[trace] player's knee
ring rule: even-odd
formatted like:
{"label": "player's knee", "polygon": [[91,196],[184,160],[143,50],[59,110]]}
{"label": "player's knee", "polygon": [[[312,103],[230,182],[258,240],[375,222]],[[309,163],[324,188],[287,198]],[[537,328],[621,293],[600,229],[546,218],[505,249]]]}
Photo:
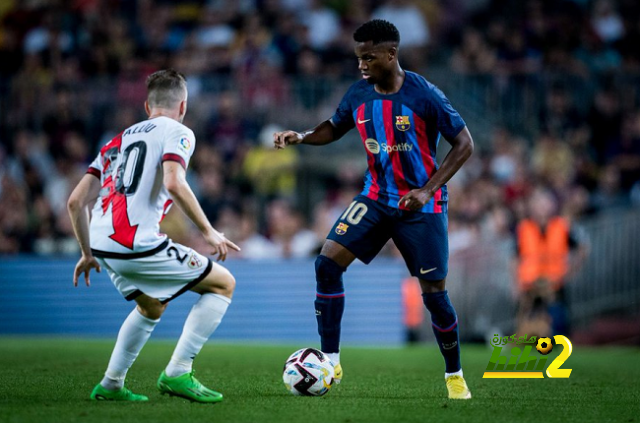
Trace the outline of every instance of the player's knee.
{"label": "player's knee", "polygon": [[227,272],[224,277],[224,284],[225,296],[231,298],[235,290],[236,285],[236,281],[234,276],[229,272]]}
{"label": "player's knee", "polygon": [[424,294],[428,294],[441,292],[445,290],[446,282],[446,277],[445,279],[435,280],[431,280],[419,279],[422,291]]}
{"label": "player's knee", "polygon": [[234,276],[226,269],[224,269],[218,273],[215,278],[215,282],[209,285],[209,288],[204,291],[207,292],[218,294],[231,298],[235,290],[236,282]]}
{"label": "player's knee", "polygon": [[343,291],[342,273],[344,273],[345,269],[332,260],[325,256],[321,255],[316,258],[315,265],[317,287],[319,292],[332,293]]}

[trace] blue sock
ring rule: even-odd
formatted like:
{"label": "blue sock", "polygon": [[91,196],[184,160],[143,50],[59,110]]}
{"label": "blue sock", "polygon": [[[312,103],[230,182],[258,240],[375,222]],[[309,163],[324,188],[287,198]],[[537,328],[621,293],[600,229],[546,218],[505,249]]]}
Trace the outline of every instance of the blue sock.
{"label": "blue sock", "polygon": [[444,358],[446,366],[446,373],[453,373],[461,370],[459,338],[457,315],[450,301],[446,290],[434,293],[423,293],[423,302],[431,314],[433,330],[441,352]]}
{"label": "blue sock", "polygon": [[345,305],[345,297],[342,276],[345,270],[332,260],[326,257],[321,255],[316,260],[315,264],[317,287],[315,306],[318,328],[318,332],[321,338],[321,350],[326,353],[338,353],[340,340],[341,326],[341,321]]}

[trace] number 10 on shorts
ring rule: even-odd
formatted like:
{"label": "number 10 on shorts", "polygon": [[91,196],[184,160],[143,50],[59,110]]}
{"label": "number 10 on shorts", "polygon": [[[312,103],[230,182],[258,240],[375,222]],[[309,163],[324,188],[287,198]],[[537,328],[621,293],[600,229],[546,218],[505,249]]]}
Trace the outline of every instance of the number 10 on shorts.
{"label": "number 10 on shorts", "polygon": [[339,220],[345,220],[349,223],[355,225],[359,223],[367,212],[369,208],[365,204],[355,201],[353,201],[345,211]]}

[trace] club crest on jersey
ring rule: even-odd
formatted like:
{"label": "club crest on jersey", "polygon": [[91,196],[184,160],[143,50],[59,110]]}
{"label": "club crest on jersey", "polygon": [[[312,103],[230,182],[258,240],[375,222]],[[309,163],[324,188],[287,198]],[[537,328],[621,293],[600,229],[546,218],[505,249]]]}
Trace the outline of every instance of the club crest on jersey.
{"label": "club crest on jersey", "polygon": [[179,146],[184,152],[188,152],[189,151],[191,147],[191,143],[188,138],[184,137],[182,137],[179,142]]}
{"label": "club crest on jersey", "polygon": [[409,116],[396,116],[396,128],[401,131],[407,131],[410,127],[410,123]]}
{"label": "club crest on jersey", "polygon": [[196,269],[202,267],[202,262],[197,256],[194,252],[192,252],[190,258],[189,257],[188,267],[192,269]]}
{"label": "club crest on jersey", "polygon": [[347,232],[349,225],[346,224],[341,222],[342,223],[339,223],[335,230],[335,232],[339,235],[343,235]]}

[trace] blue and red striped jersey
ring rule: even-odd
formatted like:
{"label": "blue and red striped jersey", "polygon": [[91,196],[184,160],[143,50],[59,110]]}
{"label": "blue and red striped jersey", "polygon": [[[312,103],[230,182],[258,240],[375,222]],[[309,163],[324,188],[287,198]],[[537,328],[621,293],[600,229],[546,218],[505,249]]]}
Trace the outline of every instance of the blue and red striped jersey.
{"label": "blue and red striped jersey", "polygon": [[[365,185],[361,194],[395,208],[405,208],[397,204],[400,198],[413,189],[423,187],[438,167],[436,160],[436,150],[441,134],[448,139],[454,139],[466,125],[464,121],[443,93],[434,85],[418,74],[406,71],[404,83],[397,93],[386,95],[377,93],[372,85],[363,80],[351,85],[330,121],[338,128],[350,129],[355,126],[359,132],[367,155],[368,167],[365,177]],[[427,213],[441,213],[448,199],[446,186],[443,186],[420,211]]]}

